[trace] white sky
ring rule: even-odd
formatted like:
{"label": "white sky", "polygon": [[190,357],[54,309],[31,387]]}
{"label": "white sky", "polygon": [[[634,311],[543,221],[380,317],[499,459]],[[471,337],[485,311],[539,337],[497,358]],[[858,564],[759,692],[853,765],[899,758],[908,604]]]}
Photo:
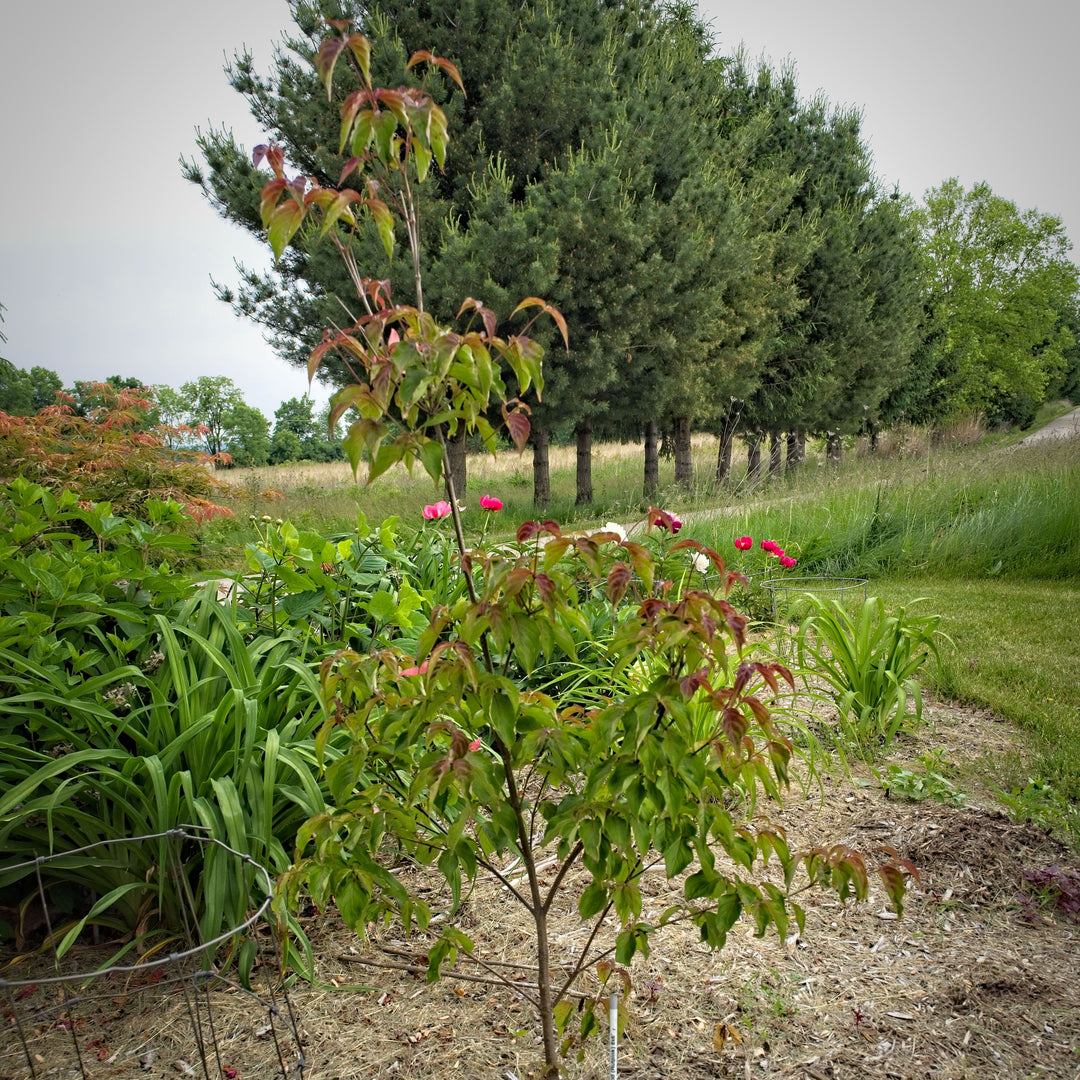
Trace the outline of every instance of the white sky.
{"label": "white sky", "polygon": [[[288,19],[286,0],[191,0],[179,5],[153,0],[54,0],[41,10],[21,0],[0,0],[0,153],[0,295],[8,340],[0,353],[22,369],[41,364],[70,382],[116,374],[175,386],[199,375],[227,374],[269,418],[282,400],[306,392],[306,374],[277,359],[255,327],[240,321],[212,294],[210,279],[234,283],[233,259],[266,266],[269,249],[218,218],[194,187],[181,179],[177,159],[194,151],[194,127],[229,125],[248,148],[262,137],[221,71],[225,58],[246,43],[263,72]],[[750,54],[796,61],[803,97],[820,90],[833,102],[859,106],[878,175],[917,197],[954,174],[967,186],[980,179],[1020,206],[1059,215],[1074,241],[1080,238],[1080,151],[1075,54],[1080,32],[1078,0],[909,0],[887,4],[872,0],[706,0],[701,8],[726,52],[744,41]]]}

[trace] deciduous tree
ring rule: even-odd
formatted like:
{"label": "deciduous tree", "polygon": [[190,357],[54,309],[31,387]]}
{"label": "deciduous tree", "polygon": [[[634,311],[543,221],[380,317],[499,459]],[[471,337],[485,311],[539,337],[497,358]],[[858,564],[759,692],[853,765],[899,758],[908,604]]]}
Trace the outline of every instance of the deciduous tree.
{"label": "deciduous tree", "polygon": [[1051,383],[1067,366],[1066,354],[1075,339],[1062,313],[1077,293],[1077,269],[1069,257],[1071,246],[1059,217],[1033,210],[1020,211],[1013,202],[994,194],[987,183],[978,183],[967,191],[955,177],[929,192],[920,218],[929,277],[930,385],[925,417],[939,422],[975,410],[994,415],[1020,394],[1039,404]]}
{"label": "deciduous tree", "polygon": [[199,428],[209,455],[216,456],[225,451],[229,427],[229,419],[238,405],[243,404],[242,394],[230,378],[223,376],[202,376],[183,384],[179,390],[186,400],[191,425]]}

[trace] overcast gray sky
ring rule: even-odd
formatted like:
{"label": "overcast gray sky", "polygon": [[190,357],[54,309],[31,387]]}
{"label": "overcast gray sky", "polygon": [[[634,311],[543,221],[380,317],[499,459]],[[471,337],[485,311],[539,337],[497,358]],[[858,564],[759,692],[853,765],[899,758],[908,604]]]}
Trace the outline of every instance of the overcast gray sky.
{"label": "overcast gray sky", "polygon": [[[264,72],[288,19],[286,0],[193,0],[167,5],[155,0],[54,0],[40,9],[21,0],[0,0],[0,149],[0,302],[6,306],[2,354],[19,367],[45,366],[68,382],[117,374],[175,386],[199,375],[227,374],[269,418],[283,399],[306,392],[306,375],[277,359],[256,328],[239,321],[212,293],[209,280],[234,281],[233,259],[257,266],[268,263],[267,248],[217,217],[194,188],[179,177],[178,158],[193,151],[195,126],[228,125],[249,148],[262,137],[222,73],[225,57],[246,43]],[[951,175],[968,186],[980,179],[1020,206],[1060,215],[1073,242],[1080,238],[1080,149],[1075,68],[1080,12],[1078,0],[899,0],[774,0],[768,3],[709,0],[700,7],[725,52],[743,41],[751,55],[796,62],[803,97],[819,90],[835,103],[859,106],[878,175],[917,197]]]}

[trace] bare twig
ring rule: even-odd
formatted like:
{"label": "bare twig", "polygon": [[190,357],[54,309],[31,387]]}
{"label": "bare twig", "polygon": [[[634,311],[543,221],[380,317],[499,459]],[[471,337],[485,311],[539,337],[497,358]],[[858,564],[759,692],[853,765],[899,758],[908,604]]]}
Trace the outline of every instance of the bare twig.
{"label": "bare twig", "polygon": [[[513,990],[535,1007],[539,1008],[538,1001],[524,990],[540,990],[539,983],[509,980],[502,976],[493,977],[453,971],[445,977],[487,985],[501,985]],[[429,969],[425,966],[402,964],[341,954],[336,957],[342,962],[354,963],[378,969],[403,971],[412,974],[425,975]],[[563,995],[585,1000],[590,996],[573,991]]]}

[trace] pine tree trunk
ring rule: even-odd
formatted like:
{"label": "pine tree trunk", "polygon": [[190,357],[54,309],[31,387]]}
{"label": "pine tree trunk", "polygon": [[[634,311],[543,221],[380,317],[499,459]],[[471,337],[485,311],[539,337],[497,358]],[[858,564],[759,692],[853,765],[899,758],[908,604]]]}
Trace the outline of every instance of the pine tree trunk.
{"label": "pine tree trunk", "polygon": [[679,417],[674,420],[675,464],[675,483],[690,489],[693,485],[693,466],[691,454],[691,442],[690,423],[688,417]]}
{"label": "pine tree trunk", "polygon": [[534,505],[538,508],[546,508],[550,502],[549,443],[549,431],[536,427],[532,427],[531,436],[533,448],[533,463]]}
{"label": "pine tree trunk", "polygon": [[782,440],[779,432],[773,430],[769,437],[769,461],[768,470],[770,478],[776,477],[780,473],[782,461]]}
{"label": "pine tree trunk", "polygon": [[761,464],[761,433],[755,431],[748,442],[747,451],[747,480],[753,484],[760,480]]}
{"label": "pine tree trunk", "polygon": [[465,499],[467,479],[467,470],[465,448],[465,432],[464,427],[460,426],[458,432],[446,438],[447,467],[453,479],[454,494],[459,504]]}
{"label": "pine tree trunk", "polygon": [[575,431],[577,448],[576,463],[576,505],[587,505],[593,501],[593,493],[591,468],[592,435],[590,419],[586,418],[577,424]]}
{"label": "pine tree trunk", "polygon": [[718,485],[726,484],[730,480],[732,464],[733,432],[725,431],[719,438],[717,462],[715,479]]}
{"label": "pine tree trunk", "polygon": [[826,461],[831,466],[837,466],[841,463],[842,449],[842,442],[841,435],[836,432],[828,432],[826,440]]}
{"label": "pine tree trunk", "polygon": [[644,462],[644,482],[643,487],[645,498],[652,499],[659,492],[658,426],[655,421],[650,420],[645,423]]}
{"label": "pine tree trunk", "polygon": [[786,466],[788,472],[794,472],[807,458],[807,434],[805,429],[798,428],[787,433],[787,459]]}

